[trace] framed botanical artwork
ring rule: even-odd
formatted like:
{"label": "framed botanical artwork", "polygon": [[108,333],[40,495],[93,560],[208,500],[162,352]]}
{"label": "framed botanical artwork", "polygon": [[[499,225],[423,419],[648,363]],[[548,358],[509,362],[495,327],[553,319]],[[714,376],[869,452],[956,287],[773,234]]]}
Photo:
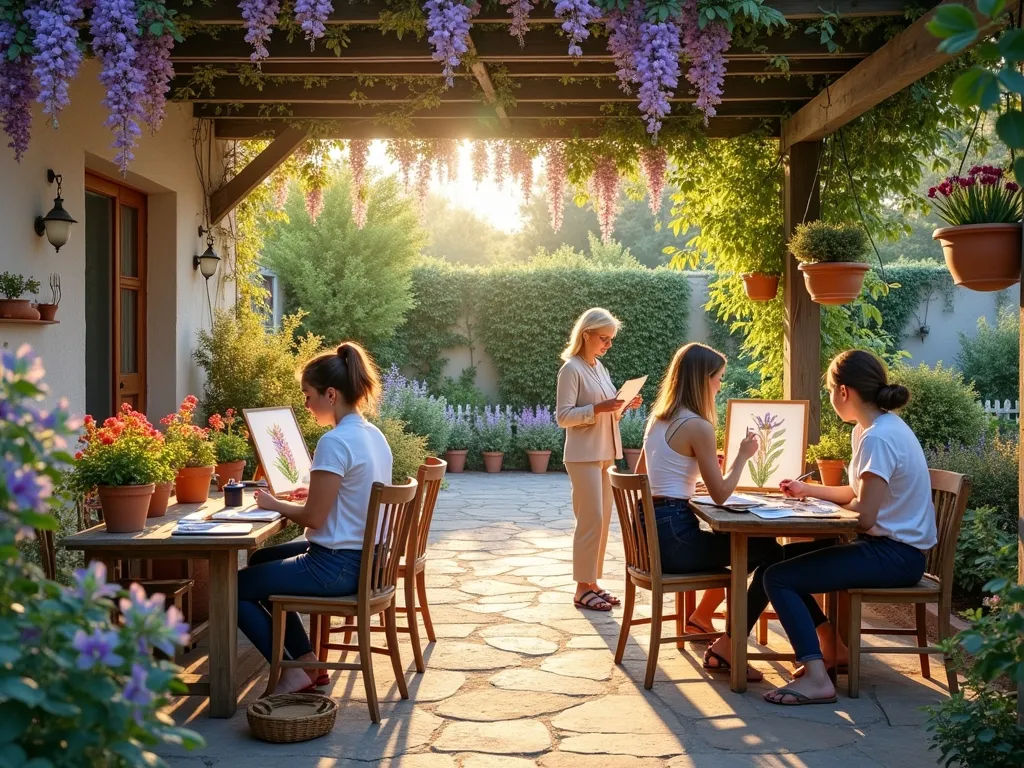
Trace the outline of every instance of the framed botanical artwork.
{"label": "framed botanical artwork", "polygon": [[270,492],[275,495],[288,494],[308,485],[311,468],[311,460],[293,410],[290,406],[243,409],[243,414],[256,450],[257,456]]}
{"label": "framed botanical artwork", "polygon": [[780,480],[797,478],[804,473],[810,401],[728,400],[726,413],[725,454],[725,469],[731,466],[731,457],[736,456],[741,442],[749,430],[759,437],[759,451],[746,463],[736,490],[755,491],[778,491]]}

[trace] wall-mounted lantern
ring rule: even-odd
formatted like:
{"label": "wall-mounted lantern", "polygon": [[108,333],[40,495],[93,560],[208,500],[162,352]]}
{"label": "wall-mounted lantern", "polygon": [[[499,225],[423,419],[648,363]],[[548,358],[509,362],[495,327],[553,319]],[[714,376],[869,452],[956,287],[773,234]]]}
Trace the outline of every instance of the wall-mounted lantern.
{"label": "wall-mounted lantern", "polygon": [[57,253],[69,241],[71,226],[77,222],[63,207],[62,191],[61,187],[62,177],[51,169],[47,170],[47,179],[49,184],[57,183],[57,195],[55,199],[53,208],[44,216],[40,216],[35,219],[35,233],[41,237],[45,235],[50,244],[54,247]]}
{"label": "wall-mounted lantern", "polygon": [[193,265],[194,269],[198,269],[204,278],[208,281],[216,272],[220,259],[213,249],[213,245],[214,239],[211,231],[200,226],[198,231],[201,238],[204,234],[207,236],[207,248],[202,254],[193,257]]}

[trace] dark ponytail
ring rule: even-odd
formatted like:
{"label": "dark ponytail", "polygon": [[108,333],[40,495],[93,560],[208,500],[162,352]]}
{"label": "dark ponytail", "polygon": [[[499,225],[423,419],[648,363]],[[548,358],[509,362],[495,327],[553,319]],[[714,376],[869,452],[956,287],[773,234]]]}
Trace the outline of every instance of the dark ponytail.
{"label": "dark ponytail", "polygon": [[329,387],[337,390],[346,404],[360,411],[367,412],[374,412],[381,390],[379,373],[375,363],[363,347],[355,342],[343,342],[334,353],[325,353],[311,360],[303,369],[301,381],[323,395]]}
{"label": "dark ponytail", "polygon": [[861,350],[848,350],[837,355],[830,363],[827,374],[827,382],[830,389],[842,385],[857,392],[863,402],[872,403],[886,411],[896,410],[906,405],[910,399],[910,394],[905,386],[888,383],[886,367],[873,353]]}

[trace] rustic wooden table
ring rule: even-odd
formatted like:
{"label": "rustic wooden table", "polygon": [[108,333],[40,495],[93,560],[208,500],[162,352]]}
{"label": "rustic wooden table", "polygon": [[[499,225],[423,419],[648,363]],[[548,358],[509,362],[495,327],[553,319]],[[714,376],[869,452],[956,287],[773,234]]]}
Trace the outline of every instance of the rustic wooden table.
{"label": "rustic wooden table", "polygon": [[[843,510],[839,518],[795,518],[763,519],[749,512],[733,512],[719,507],[691,502],[690,506],[698,517],[707,523],[714,532],[730,534],[731,552],[730,561],[731,575],[729,615],[731,627],[745,627],[747,623],[747,537],[787,537],[826,538],[847,536],[856,533],[857,514]],[[747,688],[746,671],[748,659],[775,660],[793,659],[793,654],[769,653],[747,653],[748,634],[734,630],[731,635],[732,644],[731,687],[734,692],[745,692]],[[829,600],[829,616],[834,632],[836,628],[837,600]]]}
{"label": "rustic wooden table", "polygon": [[[102,524],[69,537],[62,543],[67,549],[83,551],[87,563],[94,560],[104,561],[109,572],[113,573],[113,562],[120,559],[204,559],[210,562],[209,649],[209,682],[190,685],[190,693],[209,693],[211,717],[227,718],[233,715],[237,707],[237,589],[238,553],[254,549],[286,526],[285,519],[267,523],[254,523],[250,534],[235,536],[171,536],[178,520],[188,514],[202,510],[213,513],[224,508],[222,494],[213,492],[207,504],[174,504],[165,516],[149,519],[144,530],[136,533],[122,534],[108,532]],[[252,496],[247,492],[244,506],[252,506]]]}

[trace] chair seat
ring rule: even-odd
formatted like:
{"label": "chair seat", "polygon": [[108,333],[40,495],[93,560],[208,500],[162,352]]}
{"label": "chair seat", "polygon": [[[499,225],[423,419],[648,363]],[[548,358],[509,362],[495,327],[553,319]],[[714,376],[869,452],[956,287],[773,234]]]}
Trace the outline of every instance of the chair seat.
{"label": "chair seat", "polygon": [[[680,574],[662,573],[662,585],[667,588],[683,586],[698,589],[710,588],[706,585],[715,586],[728,586],[731,578],[730,572],[725,569],[714,569],[716,570],[686,574]],[[651,582],[650,574],[628,567],[628,575],[636,583],[649,589]]]}
{"label": "chair seat", "polygon": [[[280,602],[284,604],[284,609],[307,613],[330,613],[332,609],[355,610],[358,604],[358,598],[356,594],[336,597],[323,597],[292,595],[273,595],[269,598],[271,602]],[[394,600],[395,589],[388,589],[370,597],[369,608],[371,614],[379,612]]]}
{"label": "chair seat", "polygon": [[887,588],[858,588],[846,590],[850,594],[855,594],[864,597],[882,597],[886,598],[901,597],[938,597],[941,590],[939,579],[929,574],[925,574],[917,584],[909,587]]}
{"label": "chair seat", "polygon": [[[413,573],[419,573],[425,570],[426,557],[416,558],[414,565]],[[407,563],[406,558],[403,557],[399,565],[398,572],[398,576],[401,578],[405,578],[407,571]]]}

